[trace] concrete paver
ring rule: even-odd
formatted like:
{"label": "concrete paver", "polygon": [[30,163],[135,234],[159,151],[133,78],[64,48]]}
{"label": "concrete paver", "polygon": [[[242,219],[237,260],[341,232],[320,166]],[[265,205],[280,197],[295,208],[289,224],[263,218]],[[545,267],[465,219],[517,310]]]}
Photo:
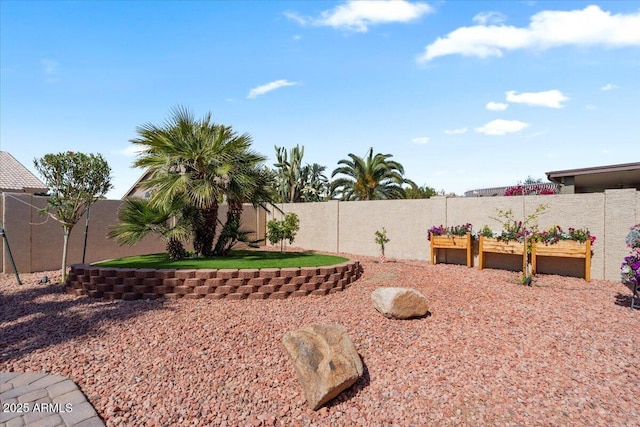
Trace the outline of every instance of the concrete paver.
{"label": "concrete paver", "polygon": [[0,409],[0,427],[36,427],[58,426],[73,427],[104,427],[105,424],[75,383],[66,377],[39,373],[0,373],[0,401],[3,405]]}

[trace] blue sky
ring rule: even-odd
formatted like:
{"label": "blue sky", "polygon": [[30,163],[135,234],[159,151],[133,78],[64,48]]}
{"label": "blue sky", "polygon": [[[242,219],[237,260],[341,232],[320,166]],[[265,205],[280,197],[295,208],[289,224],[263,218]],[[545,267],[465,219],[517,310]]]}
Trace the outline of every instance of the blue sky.
{"label": "blue sky", "polygon": [[274,146],[305,145],[305,162],[327,165],[328,176],[349,153],[364,156],[370,146],[376,152],[389,153],[405,167],[406,176],[416,182],[460,195],[471,189],[515,184],[529,176],[542,179],[548,171],[640,161],[640,2],[522,1],[355,2],[89,1],[0,1],[0,149],[7,151],[33,171],[33,158],[66,150],[103,154],[112,168],[114,186],[109,198],[120,198],[144,171],[130,167],[135,157],[129,140],[136,137],[136,127],[145,123],[161,124],[176,105],[188,107],[198,118],[211,111],[214,119],[254,138],[254,148],[274,161]]}

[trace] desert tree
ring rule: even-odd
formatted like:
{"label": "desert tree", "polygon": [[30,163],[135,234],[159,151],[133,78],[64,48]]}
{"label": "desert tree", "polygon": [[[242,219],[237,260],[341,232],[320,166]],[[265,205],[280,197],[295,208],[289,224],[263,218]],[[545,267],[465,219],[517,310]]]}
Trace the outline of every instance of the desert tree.
{"label": "desert tree", "polygon": [[66,269],[69,237],[72,229],[95,201],[104,197],[111,188],[111,170],[105,159],[99,154],[87,154],[69,151],[55,154],[47,154],[41,158],[34,160],[34,166],[43,177],[49,191],[49,198],[46,206],[42,209],[42,213],[48,213],[61,223],[64,232],[61,270],[63,281],[66,276]]}

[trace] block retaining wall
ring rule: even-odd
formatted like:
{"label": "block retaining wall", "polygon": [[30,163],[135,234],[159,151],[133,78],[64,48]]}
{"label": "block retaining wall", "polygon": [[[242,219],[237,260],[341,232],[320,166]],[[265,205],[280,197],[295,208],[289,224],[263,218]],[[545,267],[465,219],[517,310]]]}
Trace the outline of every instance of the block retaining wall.
{"label": "block retaining wall", "polygon": [[352,261],[332,266],[292,268],[234,269],[188,269],[190,270],[109,268],[80,264],[72,265],[67,284],[67,293],[79,296],[86,296],[108,300],[128,300],[165,298],[208,299],[226,299],[230,300],[253,299],[281,299],[311,295],[324,295],[344,290],[360,277],[363,271],[359,261]]}

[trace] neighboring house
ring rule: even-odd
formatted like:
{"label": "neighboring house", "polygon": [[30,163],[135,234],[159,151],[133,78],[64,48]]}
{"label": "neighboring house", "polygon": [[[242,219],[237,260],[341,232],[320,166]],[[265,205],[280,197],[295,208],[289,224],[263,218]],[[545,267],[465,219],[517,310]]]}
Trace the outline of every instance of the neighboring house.
{"label": "neighboring house", "polygon": [[39,179],[9,153],[5,151],[0,151],[0,192],[15,193],[47,193],[48,190],[44,183]]}
{"label": "neighboring house", "polygon": [[[514,185],[506,187],[494,187],[490,188],[478,189],[467,191],[464,194],[465,197],[485,197],[500,196],[504,196],[505,192],[508,188],[516,187],[518,185]],[[561,192],[561,187],[559,184],[546,182],[547,183],[522,184],[521,186],[525,188],[530,187],[534,187],[538,189],[546,189],[551,190],[557,193]]]}
{"label": "neighboring house", "polygon": [[546,172],[547,178],[551,181],[562,185],[561,193],[583,193],[602,192],[607,189],[619,189],[632,188],[640,191],[640,162],[601,166],[558,171]]}
{"label": "neighboring house", "polygon": [[144,188],[141,184],[145,181],[149,179],[151,173],[147,170],[122,197],[123,200],[130,197],[134,197],[138,198],[149,199],[150,197],[150,190]]}
{"label": "neighboring house", "polygon": [[[611,165],[556,171],[546,172],[549,182],[529,185],[553,190],[562,194],[585,193],[603,192],[607,189],[619,189],[632,188],[640,191],[640,162]],[[503,196],[506,189],[510,187],[500,187],[470,190],[465,193],[465,197]]]}

